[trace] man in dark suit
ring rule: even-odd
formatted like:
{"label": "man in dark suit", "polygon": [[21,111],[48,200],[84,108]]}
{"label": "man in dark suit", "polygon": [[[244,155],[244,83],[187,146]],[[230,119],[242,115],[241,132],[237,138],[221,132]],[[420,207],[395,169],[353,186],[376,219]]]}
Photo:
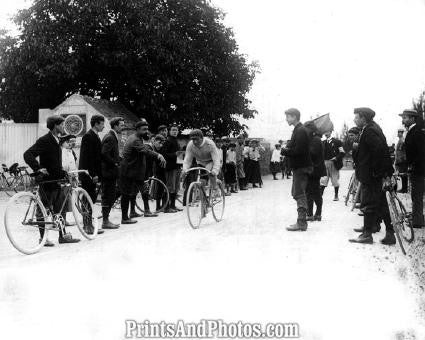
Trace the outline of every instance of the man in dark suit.
{"label": "man in dark suit", "polygon": [[364,213],[364,224],[359,237],[348,241],[352,242],[372,244],[373,240],[372,233],[376,232],[379,224],[383,220],[386,227],[386,237],[380,242],[387,245],[395,244],[394,230],[392,225],[388,206],[383,188],[390,185],[390,177],[394,171],[386,139],[381,129],[377,123],[373,121],[375,112],[369,108],[356,108],[354,111],[355,117],[354,121],[358,127],[362,129],[360,134],[358,147],[356,153],[356,174],[357,178],[361,183],[361,208]]}
{"label": "man in dark suit", "polygon": [[425,134],[422,126],[417,121],[421,114],[414,110],[405,110],[400,116],[402,117],[402,121],[408,130],[406,135],[404,144],[406,155],[407,166],[411,184],[412,214],[412,223],[415,228],[424,228],[423,202],[425,173]]}
{"label": "man in dark suit", "polygon": [[294,128],[291,139],[287,146],[282,149],[281,153],[289,158],[291,168],[293,169],[292,197],[297,201],[297,210],[298,214],[297,223],[286,228],[289,231],[303,231],[307,230],[307,209],[308,209],[306,193],[306,189],[308,181],[308,177],[313,171],[313,167],[310,154],[310,138],[307,131],[300,121],[300,112],[296,109],[292,108],[285,111],[286,119],[288,124],[294,126]]}
{"label": "man in dark suit", "polygon": [[124,127],[124,119],[121,117],[111,118],[110,123],[111,129],[105,136],[102,141],[102,147],[101,151],[102,161],[101,165],[102,173],[102,212],[103,220],[102,229],[116,229],[120,226],[109,221],[109,215],[113,205],[119,196],[119,194],[116,189],[117,185],[117,181],[119,174],[119,167],[121,159],[119,153],[119,137]]}
{"label": "man in dark suit", "polygon": [[132,198],[136,195],[138,191],[142,191],[146,173],[146,157],[151,157],[158,160],[161,167],[165,167],[166,162],[163,156],[160,154],[151,150],[147,145],[143,143],[143,137],[148,134],[149,127],[146,119],[142,119],[135,124],[136,133],[128,138],[124,147],[121,165],[119,182],[122,195],[121,201],[122,217],[121,224],[131,224],[136,223],[136,221],[128,217],[129,203]]}
{"label": "man in dark suit", "polygon": [[[64,118],[56,115],[47,118],[47,127],[50,131],[45,135],[39,138],[34,145],[29,148],[23,155],[25,161],[34,172],[38,172],[43,175],[42,181],[50,181],[63,179],[66,174],[62,167],[62,151],[59,145],[59,135],[64,133]],[[53,213],[59,213],[63,203],[65,196],[62,191],[60,185],[56,183],[48,183],[40,186],[39,191],[42,202],[45,206],[53,208]],[[71,234],[63,233],[59,230],[59,243],[74,243],[79,242],[79,239],[73,238]],[[44,228],[40,228],[40,235],[42,239],[44,235]],[[44,246],[53,246],[53,242],[47,241]],[[39,161],[36,160],[38,156]]]}

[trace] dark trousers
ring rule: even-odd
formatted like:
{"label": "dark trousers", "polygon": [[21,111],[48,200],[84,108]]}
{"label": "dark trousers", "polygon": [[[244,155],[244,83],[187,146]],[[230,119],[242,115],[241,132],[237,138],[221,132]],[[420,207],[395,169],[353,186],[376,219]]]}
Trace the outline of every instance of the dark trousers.
{"label": "dark trousers", "polygon": [[308,210],[306,191],[308,180],[309,174],[311,174],[313,170],[313,167],[306,167],[302,168],[294,169],[293,172],[292,195],[295,201],[296,200],[298,209],[303,209]]}
{"label": "dark trousers", "polygon": [[316,211],[315,215],[317,216],[321,216],[322,212],[322,208],[323,202],[322,194],[320,186],[320,178],[313,178],[309,177],[306,189],[307,203],[308,207],[307,212],[308,217],[313,215],[313,208],[314,202],[316,205]]}
{"label": "dark trousers", "polygon": [[411,188],[412,210],[412,222],[413,226],[420,227],[424,226],[423,204],[424,188],[424,180],[425,180],[424,176],[413,175],[410,175]]}
{"label": "dark trousers", "polygon": [[385,193],[382,188],[382,180],[375,180],[368,183],[362,183],[361,188],[361,208],[364,213],[364,226],[365,232],[370,234],[376,230],[376,226],[383,220],[386,227],[387,232],[393,232],[394,230],[391,221],[391,219]]}
{"label": "dark trousers", "polygon": [[[60,186],[58,185],[56,186],[41,186],[39,190],[39,194],[42,202],[46,209],[51,209],[54,215],[60,212],[65,199],[65,195]],[[39,221],[43,220],[42,213],[37,208],[36,216]],[[40,236],[43,239],[45,228],[39,228]],[[66,205],[62,211],[62,215],[65,220],[67,210]],[[59,234],[59,238],[63,237],[62,231],[60,229]]]}
{"label": "dark trousers", "polygon": [[104,178],[102,181],[102,215],[104,220],[108,220],[110,212],[114,204],[121,194],[118,188],[117,187],[117,179],[115,178]]}

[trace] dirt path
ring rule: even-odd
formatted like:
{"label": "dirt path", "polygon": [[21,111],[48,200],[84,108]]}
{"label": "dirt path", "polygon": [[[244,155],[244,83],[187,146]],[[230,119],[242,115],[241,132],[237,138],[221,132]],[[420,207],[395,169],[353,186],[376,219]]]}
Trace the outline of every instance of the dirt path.
{"label": "dirt path", "polygon": [[[326,190],[323,222],[310,224],[309,231],[302,233],[289,233],[284,228],[295,220],[296,208],[290,196],[290,181],[272,181],[267,177],[264,189],[250,190],[231,197],[226,207],[225,221],[216,225],[210,218],[199,231],[190,229],[184,214],[162,215],[156,219],[141,219],[140,223],[100,235],[96,241],[45,249],[37,255],[23,257],[8,245],[2,228],[0,232],[0,339],[124,339],[125,319],[175,322],[179,319],[196,322],[202,319],[222,319],[226,322],[298,322],[302,339],[363,339],[424,339],[425,330],[420,314],[414,282],[410,274],[407,261],[396,246],[386,247],[379,244],[382,231],[372,246],[352,245],[346,240],[353,235],[352,228],[361,224],[361,218],[347,209],[342,202],[333,202],[331,189]],[[350,173],[343,171],[342,182],[347,183]]]}

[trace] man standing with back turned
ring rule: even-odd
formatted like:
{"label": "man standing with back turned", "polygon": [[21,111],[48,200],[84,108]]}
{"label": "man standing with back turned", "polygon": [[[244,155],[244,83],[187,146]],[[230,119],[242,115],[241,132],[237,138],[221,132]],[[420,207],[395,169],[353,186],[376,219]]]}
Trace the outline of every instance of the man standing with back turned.
{"label": "man standing with back turned", "polygon": [[287,146],[281,150],[283,155],[289,158],[290,165],[293,170],[292,196],[296,200],[298,216],[296,223],[287,228],[288,231],[307,231],[307,209],[308,209],[306,193],[306,189],[308,181],[308,176],[313,172],[313,168],[310,153],[310,140],[308,132],[300,121],[300,111],[294,108],[292,108],[285,111],[287,124],[294,126],[294,128],[291,139]]}

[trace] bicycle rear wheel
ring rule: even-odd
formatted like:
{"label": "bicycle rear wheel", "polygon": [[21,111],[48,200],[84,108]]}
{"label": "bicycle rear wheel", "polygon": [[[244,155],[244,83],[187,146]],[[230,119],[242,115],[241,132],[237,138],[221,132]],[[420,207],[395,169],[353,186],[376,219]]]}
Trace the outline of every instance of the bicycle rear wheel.
{"label": "bicycle rear wheel", "polygon": [[[167,207],[169,200],[169,192],[165,183],[158,179],[152,177],[147,180],[144,184],[143,188],[139,191],[136,197],[136,207],[140,212],[144,213],[145,209],[142,192],[146,195],[149,211],[158,213],[163,211]],[[157,205],[157,199],[159,204]]]}
{"label": "bicycle rear wheel", "polygon": [[190,184],[187,194],[186,201],[186,210],[190,226],[194,229],[199,229],[202,219],[202,218],[206,216],[206,205],[207,205],[205,196],[202,190],[200,182],[194,182]]}
{"label": "bicycle rear wheel", "polygon": [[78,187],[73,189],[71,197],[72,203],[72,210],[77,226],[81,233],[85,238],[89,240],[93,240],[96,236],[98,231],[98,220],[97,213],[94,209],[93,203],[90,197],[87,192],[83,189]]}
{"label": "bicycle rear wheel", "polygon": [[[215,194],[211,196],[212,213],[214,218],[219,223],[222,219],[224,214],[225,204],[225,193],[223,185],[223,183],[221,182],[217,184],[218,188]],[[213,193],[212,189],[210,189],[210,195]]]}
{"label": "bicycle rear wheel", "polygon": [[347,206],[351,195],[352,195],[354,180],[354,176],[356,175],[352,174],[352,176],[351,176],[348,188],[348,191],[345,198],[345,205]]}
{"label": "bicycle rear wheel", "polygon": [[[38,252],[44,245],[47,239],[48,230],[43,226],[40,227],[45,230],[43,233],[35,222],[40,221],[47,221],[47,214],[45,208],[37,196],[29,192],[20,192],[11,197],[7,204],[4,216],[4,223],[7,236],[14,247],[23,254],[30,255]],[[42,232],[44,236],[40,236]]]}
{"label": "bicycle rear wheel", "polygon": [[386,196],[390,213],[390,215],[394,230],[397,241],[401,249],[403,254],[406,255],[406,251],[402,242],[402,239],[400,235],[401,232],[399,231],[400,225],[398,212],[393,198],[390,193],[390,192],[386,191]]}

